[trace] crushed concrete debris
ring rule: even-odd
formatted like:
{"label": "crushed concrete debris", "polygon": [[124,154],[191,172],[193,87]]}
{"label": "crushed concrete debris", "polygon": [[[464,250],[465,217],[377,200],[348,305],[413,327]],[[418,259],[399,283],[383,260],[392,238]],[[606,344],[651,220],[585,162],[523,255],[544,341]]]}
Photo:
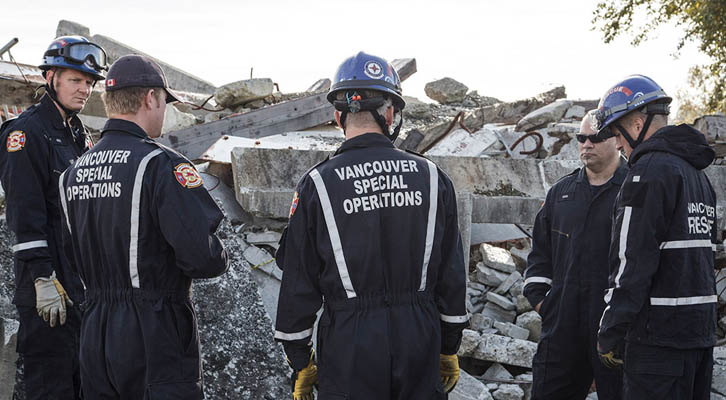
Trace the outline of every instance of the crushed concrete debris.
{"label": "crushed concrete debris", "polygon": [[226,108],[244,104],[267,97],[273,93],[274,84],[272,80],[268,78],[257,78],[253,79],[243,80],[227,84],[217,88],[214,94],[214,98],[219,105]]}
{"label": "crushed concrete debris", "polygon": [[526,132],[533,129],[543,127],[549,123],[559,121],[573,104],[572,100],[565,100],[561,99],[554,102],[529,113],[522,118],[517,124],[515,129],[520,132]]}
{"label": "crushed concrete debris", "polygon": [[441,104],[459,103],[464,100],[468,91],[468,87],[465,85],[449,77],[446,77],[439,80],[427,83],[424,89],[427,96]]}

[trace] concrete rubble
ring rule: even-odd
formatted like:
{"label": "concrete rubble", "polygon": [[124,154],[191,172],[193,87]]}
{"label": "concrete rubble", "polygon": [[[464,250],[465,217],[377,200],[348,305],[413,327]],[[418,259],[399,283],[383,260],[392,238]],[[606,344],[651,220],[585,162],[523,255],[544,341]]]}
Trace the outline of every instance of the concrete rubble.
{"label": "concrete rubble", "polygon": [[[162,141],[197,162],[207,188],[224,209],[227,217],[219,231],[233,261],[228,275],[215,279],[195,282],[193,289],[199,320],[207,396],[211,398],[272,399],[289,397],[288,370],[281,347],[271,339],[282,273],[275,263],[274,257],[297,181],[308,169],[332,153],[343,142],[343,133],[331,123],[333,110],[325,98],[332,82],[325,78],[315,82],[303,93],[281,93],[272,78],[247,78],[219,87],[160,61],[173,88],[181,91],[186,102],[168,106]],[[464,334],[459,354],[463,372],[451,400],[527,400],[531,397],[532,361],[542,329],[542,319],[522,294],[532,223],[549,188],[562,177],[580,166],[576,136],[585,113],[597,106],[597,100],[568,99],[564,87],[556,87],[529,98],[507,103],[469,89],[465,84],[448,77],[426,84],[424,90],[433,103],[406,96],[405,124],[396,146],[421,153],[436,162],[454,181],[467,270],[467,308],[472,322]],[[22,362],[13,351],[18,319],[11,303],[13,287],[11,240],[4,219],[0,218],[0,331],[0,400],[15,390],[15,399],[23,399]],[[0,115],[13,116],[35,102],[34,88],[44,83],[37,67],[0,61],[0,99],[19,107],[19,111],[0,109]],[[718,158],[706,171],[717,193],[726,193],[726,117],[719,115],[701,117],[695,123],[716,150]],[[91,33],[88,27],[69,21],[59,21],[57,34],[83,34],[105,47],[112,59],[138,51],[114,39]],[[80,118],[97,134],[107,119],[101,100],[102,86],[98,84]],[[716,347],[712,397],[726,399],[726,348]],[[417,71],[416,58],[393,59],[402,81]],[[718,281],[719,304],[726,305],[726,279]],[[722,315],[718,330],[719,338],[726,336],[726,316]],[[724,218],[718,219],[718,231],[726,230]],[[716,256],[726,266],[726,256],[721,249]],[[717,214],[726,212],[720,201]],[[726,278],[726,270],[718,273]]]}

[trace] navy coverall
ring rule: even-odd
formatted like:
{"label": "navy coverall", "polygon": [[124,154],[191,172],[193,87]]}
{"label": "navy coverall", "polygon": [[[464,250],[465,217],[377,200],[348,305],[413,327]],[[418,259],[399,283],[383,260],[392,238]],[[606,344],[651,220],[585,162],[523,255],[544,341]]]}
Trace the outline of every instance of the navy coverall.
{"label": "navy coverall", "polygon": [[291,209],[291,215],[276,256],[277,263],[284,271],[278,307],[275,338],[283,343],[293,368],[299,370],[307,365],[309,348],[317,311],[323,306],[318,332],[319,400],[344,399],[445,399],[439,373],[439,354],[455,354],[460,344],[462,330],[469,324],[465,304],[465,270],[457,217],[455,194],[451,181],[434,163],[420,156],[399,150],[382,134],[368,133],[345,141],[334,156],[311,169],[300,180]]}
{"label": "navy coverall", "polygon": [[710,399],[710,393],[717,310],[712,243],[716,243],[716,195],[703,169],[713,161],[714,153],[700,132],[685,124],[661,128],[632,152],[629,163],[631,167],[618,197],[610,254],[610,287],[605,298],[607,305],[602,317],[598,340],[603,352],[624,348],[624,399]]}
{"label": "navy coverall", "polygon": [[78,159],[61,177],[61,203],[66,219],[66,249],[74,256],[87,291],[81,338],[81,376],[84,398],[95,399],[203,399],[199,342],[195,312],[189,297],[191,279],[216,277],[227,270],[227,255],[215,232],[223,216],[217,205],[202,185],[201,177],[188,160],[178,153],[155,142],[137,125],[129,121],[111,118],[104,128],[101,139],[93,149]]}
{"label": "navy coverall", "polygon": [[[78,338],[80,327],[80,312],[77,306],[83,301],[83,287],[72,265],[63,253],[61,234],[62,227],[58,196],[58,179],[62,172],[89,147],[90,141],[78,116],[71,117],[69,125],[65,122],[55,104],[48,95],[44,95],[39,103],[29,108],[18,117],[3,124],[0,137],[0,179],[6,194],[6,215],[9,228],[14,235],[15,293],[13,301],[18,310],[20,322],[17,350],[24,358],[26,395],[29,400],[54,398],[69,399],[78,398],[80,388],[78,358]],[[67,308],[67,324],[51,328],[37,313],[34,282],[38,277],[48,277],[54,272],[76,306]]]}
{"label": "navy coverall", "polygon": [[534,307],[544,300],[539,312],[542,318],[542,334],[533,362],[533,399],[564,400],[585,398],[595,377],[599,400],[621,399],[622,378],[620,373],[606,368],[599,360],[596,343],[600,317],[605,306],[603,296],[608,283],[608,255],[612,224],[611,217],[616,196],[627,172],[624,161],[608,182],[601,187],[593,188],[588,181],[585,169],[579,169],[558,181],[549,191],[534,224],[532,250],[528,257],[528,267],[525,274],[524,294]]}

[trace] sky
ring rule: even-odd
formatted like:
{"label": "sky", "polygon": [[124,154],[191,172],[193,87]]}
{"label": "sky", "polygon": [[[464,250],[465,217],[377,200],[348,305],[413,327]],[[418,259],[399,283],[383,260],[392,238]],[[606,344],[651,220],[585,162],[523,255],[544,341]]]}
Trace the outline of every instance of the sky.
{"label": "sky", "polygon": [[303,91],[320,78],[331,78],[340,62],[361,50],[389,59],[416,57],[418,72],[403,83],[403,93],[427,101],[423,88],[427,82],[446,77],[454,78],[482,95],[512,101],[533,96],[556,85],[565,85],[569,99],[596,99],[625,76],[636,73],[650,76],[672,95],[687,85],[688,68],[709,61],[693,44],[688,44],[677,59],[672,56],[682,32],[676,25],[660,27],[650,40],[638,47],[631,46],[629,36],[604,45],[601,33],[592,29],[592,14],[598,0],[456,0],[442,1],[391,0],[379,3],[343,0],[302,1],[298,0],[217,1],[213,0],[142,1],[132,0],[117,2],[86,1],[64,2],[42,0],[3,7],[0,28],[0,46],[16,36],[21,41],[10,51],[18,62],[36,65],[54,37],[58,21],[64,19],[80,23],[90,28],[91,33],[108,36],[206,80],[217,86],[248,78],[252,69],[254,78],[271,78],[283,92]]}

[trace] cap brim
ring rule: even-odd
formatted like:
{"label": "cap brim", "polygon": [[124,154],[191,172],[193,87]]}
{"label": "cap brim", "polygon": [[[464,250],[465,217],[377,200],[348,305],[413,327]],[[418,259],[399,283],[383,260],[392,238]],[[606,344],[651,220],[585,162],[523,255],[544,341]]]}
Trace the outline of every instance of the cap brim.
{"label": "cap brim", "polygon": [[166,103],[179,102],[183,102],[180,95],[173,90],[172,90],[168,88],[164,88],[167,93]]}

